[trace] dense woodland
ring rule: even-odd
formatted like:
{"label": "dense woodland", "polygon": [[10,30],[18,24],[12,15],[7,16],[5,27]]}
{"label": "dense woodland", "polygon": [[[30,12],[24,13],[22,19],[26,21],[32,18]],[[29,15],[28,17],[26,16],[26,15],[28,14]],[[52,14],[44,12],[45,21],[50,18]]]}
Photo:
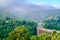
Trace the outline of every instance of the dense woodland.
{"label": "dense woodland", "polygon": [[[54,31],[51,33],[45,33],[38,35],[37,34],[37,23],[32,21],[26,21],[18,19],[11,18],[7,17],[4,17],[0,18],[0,40],[60,40],[60,33],[58,33],[55,31]],[[54,27],[54,26],[53,25],[53,27]]]}
{"label": "dense woodland", "polygon": [[[17,19],[5,17],[1,18],[0,19],[0,38],[1,40],[7,38],[9,33],[12,31],[16,28],[20,26],[25,26],[26,29],[28,29],[31,36],[34,35],[38,34],[37,33],[37,28],[36,30],[37,23],[32,21],[26,21]],[[17,29],[17,31],[18,31],[18,30]],[[22,31],[23,31],[23,30],[22,29]]]}
{"label": "dense woodland", "polygon": [[43,27],[49,29],[55,30],[59,30],[60,32],[60,16],[52,16],[50,17],[49,17],[43,21],[42,20],[43,24]]}
{"label": "dense woodland", "polygon": [[[60,40],[60,4],[60,0],[0,0],[0,40]],[[50,31],[45,33],[46,30],[44,30],[45,29],[47,29],[54,30],[50,32]],[[39,30],[41,31],[37,30],[37,27],[41,29],[43,29],[43,30]],[[36,33],[38,32],[41,34]],[[59,16],[57,16],[58,14]],[[41,22],[43,23],[40,23]]]}
{"label": "dense woodland", "polygon": [[[9,14],[5,14],[3,13],[8,13],[6,12],[2,13],[4,12],[2,10],[0,13],[0,40],[60,40],[60,33],[58,33],[55,31],[54,31],[51,33],[45,33],[38,35],[37,32],[37,27],[38,23],[34,21],[29,21],[23,20],[19,18],[19,19],[14,16],[13,16]],[[48,29],[59,30],[60,32],[60,16],[53,16],[51,17],[50,17],[42,21],[43,25],[43,27]]]}

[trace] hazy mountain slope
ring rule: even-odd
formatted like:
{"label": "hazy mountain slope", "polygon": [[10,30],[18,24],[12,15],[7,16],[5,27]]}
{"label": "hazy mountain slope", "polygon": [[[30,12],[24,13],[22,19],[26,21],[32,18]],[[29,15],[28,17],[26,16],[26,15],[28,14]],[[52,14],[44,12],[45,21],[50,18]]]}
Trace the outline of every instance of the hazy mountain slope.
{"label": "hazy mountain slope", "polygon": [[43,27],[49,29],[56,30],[60,30],[60,16],[56,15],[58,16],[51,16],[42,21],[43,23]]}
{"label": "hazy mountain slope", "polygon": [[26,2],[26,0],[25,1],[23,0],[10,0],[9,5],[3,7],[5,8],[9,11],[10,11],[12,15],[16,16],[17,18],[21,18],[25,20],[31,20],[40,21],[40,20],[49,16],[58,15],[60,15],[60,9],[56,9],[55,7],[47,5],[43,4],[45,5],[38,5]]}
{"label": "hazy mountain slope", "polygon": [[2,9],[4,8],[0,8],[0,18],[5,17],[15,18],[16,17],[11,14],[9,13],[11,12],[7,12],[9,11]]}
{"label": "hazy mountain slope", "polygon": [[[46,5],[37,5],[30,3],[24,1],[24,2],[19,3],[19,1],[17,5],[17,2],[14,2],[14,4],[15,8],[12,8],[11,13],[12,11],[14,16],[15,15],[17,17],[19,17],[25,20],[31,20],[40,21],[40,20],[49,16],[58,15],[60,15],[60,9],[56,9],[55,7]],[[13,5],[13,4],[12,3],[12,5]],[[15,6],[15,4],[16,4],[16,5]]]}
{"label": "hazy mountain slope", "polygon": [[29,12],[22,16],[18,16],[25,20],[31,20],[40,21],[40,20],[45,18],[49,16],[58,15],[60,15],[60,10],[59,9],[55,9],[53,10],[49,10],[37,11]]}

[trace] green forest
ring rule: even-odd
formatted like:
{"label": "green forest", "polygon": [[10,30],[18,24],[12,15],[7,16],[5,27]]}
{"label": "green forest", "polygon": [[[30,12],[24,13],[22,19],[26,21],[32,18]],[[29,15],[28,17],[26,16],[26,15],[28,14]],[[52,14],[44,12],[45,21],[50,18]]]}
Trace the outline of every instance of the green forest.
{"label": "green forest", "polygon": [[60,40],[60,0],[0,0],[0,40]]}
{"label": "green forest", "polygon": [[28,20],[23,20],[14,16],[9,14],[10,13],[2,10],[0,10],[0,40],[60,40],[60,32],[57,33],[56,30],[59,31],[60,31],[60,16],[51,16],[47,18],[46,18],[43,20],[42,21],[43,25],[42,23],[43,28],[50,29],[55,30],[50,33],[44,33],[39,35],[37,34],[37,30],[38,22],[37,22],[33,20],[34,21]]}
{"label": "green forest", "polygon": [[[36,30],[37,23],[32,21],[26,21],[17,19],[5,17],[1,18],[0,19],[0,40],[4,40],[8,37],[10,32],[11,32],[16,28],[20,27],[21,26],[25,26],[25,28],[29,30],[30,36],[38,34],[37,33],[37,28]],[[19,30],[20,31],[24,32],[23,31],[23,30]],[[17,31],[18,33],[18,29]],[[23,33],[22,32],[22,34],[23,34]]]}
{"label": "green forest", "polygon": [[55,30],[59,30],[60,32],[60,16],[56,15],[58,16],[53,16],[49,17],[43,21],[42,21],[44,29],[45,28]]}
{"label": "green forest", "polygon": [[[52,33],[44,33],[39,35],[37,34],[37,25],[38,23],[37,22],[33,22],[33,21],[25,21],[25,20],[21,20],[21,19],[15,19],[16,18],[2,17],[2,18],[0,18],[0,40],[60,40],[60,33],[58,33],[54,30],[54,31],[52,31]],[[52,29],[52,27],[51,28],[49,27],[50,29]],[[55,27],[54,25],[53,27]],[[45,23],[45,21],[44,22]],[[51,22],[53,22],[51,21]],[[51,25],[52,26],[52,25]],[[58,28],[58,27],[57,27]]]}

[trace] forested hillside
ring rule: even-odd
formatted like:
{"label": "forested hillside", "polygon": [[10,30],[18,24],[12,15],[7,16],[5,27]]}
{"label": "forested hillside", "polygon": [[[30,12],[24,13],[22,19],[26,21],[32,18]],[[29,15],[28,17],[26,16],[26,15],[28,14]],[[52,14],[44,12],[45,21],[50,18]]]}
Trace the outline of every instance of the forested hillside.
{"label": "forested hillside", "polygon": [[[41,20],[45,19],[50,16],[60,15],[60,9],[47,9],[49,10],[45,9],[43,10],[38,10],[33,12],[29,12],[22,16],[24,17],[21,17],[22,19],[27,20],[33,20],[39,22]],[[17,16],[17,15],[16,14],[16,16]]]}
{"label": "forested hillside", "polygon": [[[60,40],[60,33],[58,33],[55,31],[54,31],[51,33],[43,33],[39,35],[37,35],[37,27],[38,23],[37,22],[28,20],[29,21],[23,20],[22,21],[19,17],[19,19],[14,17],[15,16],[11,15],[6,11],[1,10],[0,15],[0,40],[56,40],[54,39],[59,40]],[[42,21],[44,25],[43,26],[44,28],[53,29],[60,30],[60,24],[59,26],[60,22],[60,16],[52,16],[54,17],[50,17],[43,21]],[[53,26],[53,27],[52,28],[52,26]]]}
{"label": "forested hillside", "polygon": [[14,16],[10,14],[11,13],[7,11],[2,8],[0,8],[0,18],[5,17],[12,17],[13,19]]}
{"label": "forested hillside", "polygon": [[28,29],[31,36],[34,35],[38,34],[37,33],[37,28],[36,30],[37,26],[37,23],[32,21],[26,21],[16,17],[13,15],[11,15],[11,13],[2,9],[0,9],[0,40],[5,40],[8,36],[8,34],[16,28],[20,26],[23,26]]}
{"label": "forested hillside", "polygon": [[37,34],[37,23],[32,21],[28,21],[20,20],[16,19],[18,20],[12,18],[4,17],[5,18],[0,18],[0,40],[56,40],[54,39],[59,40],[60,40],[60,33],[58,33],[55,31],[54,31],[51,33],[45,33],[38,35]]}
{"label": "forested hillside", "polygon": [[57,8],[51,5],[41,4],[43,5],[38,5],[31,3],[25,1],[27,0],[8,0],[10,1],[6,4],[9,4],[5,6],[5,3],[4,6],[1,8],[4,8],[8,11],[12,13],[9,13],[15,16],[15,17],[20,18],[26,20],[31,20],[39,22],[40,20],[50,16],[56,15],[60,15],[60,8]]}
{"label": "forested hillside", "polygon": [[59,30],[60,32],[60,16],[56,15],[57,16],[51,16],[44,20],[43,23],[43,27],[48,29]]}
{"label": "forested hillside", "polygon": [[[5,17],[4,18],[0,18],[0,39],[2,40],[7,37],[8,37],[8,34],[13,30],[15,29],[13,28],[16,28],[20,26],[25,26],[29,31],[31,36],[32,35],[36,35],[37,33],[37,28],[36,30],[37,23],[36,22],[28,21],[20,20],[11,18]],[[21,29],[21,31],[22,31],[22,30]]]}
{"label": "forested hillside", "polygon": [[[60,4],[60,0],[0,0],[0,40],[60,40]],[[59,16],[57,16],[58,14]]]}

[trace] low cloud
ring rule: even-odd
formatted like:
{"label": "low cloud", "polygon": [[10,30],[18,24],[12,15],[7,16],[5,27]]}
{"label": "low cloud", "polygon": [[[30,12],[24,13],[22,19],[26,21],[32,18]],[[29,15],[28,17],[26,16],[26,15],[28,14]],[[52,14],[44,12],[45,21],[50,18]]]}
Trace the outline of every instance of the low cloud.
{"label": "low cloud", "polygon": [[58,9],[60,9],[60,5],[53,4],[55,5],[52,6]]}
{"label": "low cloud", "polygon": [[8,5],[10,0],[0,0],[0,6],[3,7],[7,5]]}
{"label": "low cloud", "polygon": [[0,0],[0,4],[4,4],[8,2],[8,0]]}
{"label": "low cloud", "polygon": [[17,4],[18,6],[18,2],[20,4],[24,2],[25,1],[27,0],[0,0],[0,7],[10,6],[14,4]]}
{"label": "low cloud", "polygon": [[42,2],[32,2],[32,4],[40,5],[44,5],[46,3]]}
{"label": "low cloud", "polygon": [[17,12],[20,12],[27,11],[27,9],[22,7],[15,7],[10,9],[13,10]]}

